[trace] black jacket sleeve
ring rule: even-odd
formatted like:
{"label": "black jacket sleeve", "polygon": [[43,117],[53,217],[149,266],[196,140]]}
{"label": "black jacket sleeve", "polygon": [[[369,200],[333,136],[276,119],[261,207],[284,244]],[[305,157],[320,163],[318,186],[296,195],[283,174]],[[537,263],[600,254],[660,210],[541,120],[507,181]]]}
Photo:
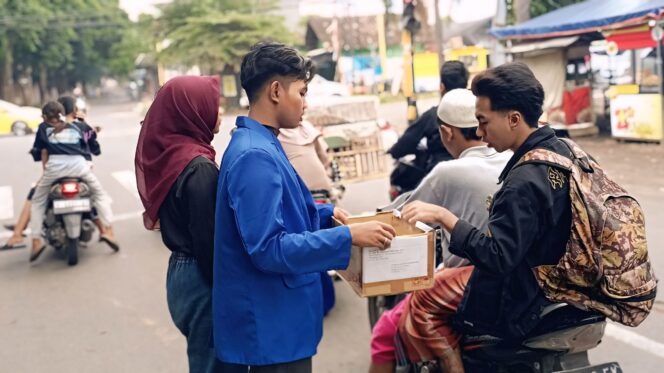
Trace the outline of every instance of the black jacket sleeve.
{"label": "black jacket sleeve", "polygon": [[42,124],[40,124],[36,133],[32,148],[31,147],[30,153],[33,158],[34,162],[40,162],[42,159],[42,155],[41,150],[46,148],[48,140],[46,134],[46,126],[43,122]]}
{"label": "black jacket sleeve", "polygon": [[519,173],[518,177],[510,178],[503,187],[495,195],[488,226],[488,234],[483,233],[465,221],[459,220],[451,233],[450,250],[453,254],[469,259],[473,265],[482,270],[497,275],[507,275],[522,262],[528,251],[534,244],[542,225],[540,209],[546,205],[548,201],[542,201],[543,195],[530,172],[522,172],[531,166],[523,166],[512,171],[512,173]]}
{"label": "black jacket sleeve", "polygon": [[418,145],[422,138],[426,137],[427,123],[428,122],[436,119],[436,106],[423,113],[421,117],[410,125],[399,139],[387,152],[394,158],[397,159],[409,154],[415,154]]}
{"label": "black jacket sleeve", "polygon": [[189,176],[182,187],[184,207],[188,213],[187,229],[190,235],[192,244],[191,250],[206,281],[212,285],[215,219],[215,208],[218,171],[215,165],[210,162],[201,162],[195,166],[194,170]]}
{"label": "black jacket sleeve", "polygon": [[97,132],[87,123],[83,121],[75,121],[74,124],[81,130],[87,150],[93,155],[98,156],[101,154],[101,150],[100,145],[97,140]]}

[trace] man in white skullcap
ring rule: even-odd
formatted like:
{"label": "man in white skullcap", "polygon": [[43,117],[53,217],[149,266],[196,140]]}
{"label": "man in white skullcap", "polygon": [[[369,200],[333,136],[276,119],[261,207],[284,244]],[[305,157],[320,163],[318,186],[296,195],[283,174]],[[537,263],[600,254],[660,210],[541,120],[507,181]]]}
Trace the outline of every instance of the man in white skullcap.
{"label": "man in white skullcap", "polygon": [[[478,122],[475,116],[475,97],[469,89],[453,89],[443,96],[437,110],[439,129],[443,145],[455,159],[438,163],[416,188],[406,202],[411,202],[416,200],[445,207],[461,219],[466,220],[482,231],[487,231],[489,212],[488,205],[494,193],[499,189],[498,180],[500,174],[512,155],[510,151],[499,153],[481,140],[476,133]],[[373,329],[371,344],[372,362],[369,373],[394,372],[395,360],[394,339],[399,319],[403,311],[404,300],[383,314]],[[449,235],[445,232],[442,243],[443,253],[443,267],[459,267],[469,265],[468,261],[449,252]]]}
{"label": "man in white skullcap", "polygon": [[[441,138],[444,146],[455,159],[451,161],[440,162],[423,180],[406,202],[418,200],[447,208],[461,218],[468,221],[482,231],[486,231],[489,213],[487,203],[499,188],[498,181],[499,176],[512,155],[510,151],[499,153],[494,149],[487,146],[476,133],[478,122],[475,116],[475,97],[469,89],[456,89],[449,92],[442,98],[437,111]],[[443,237],[443,258],[445,267],[454,267],[469,265],[468,261],[448,252],[449,237]]]}

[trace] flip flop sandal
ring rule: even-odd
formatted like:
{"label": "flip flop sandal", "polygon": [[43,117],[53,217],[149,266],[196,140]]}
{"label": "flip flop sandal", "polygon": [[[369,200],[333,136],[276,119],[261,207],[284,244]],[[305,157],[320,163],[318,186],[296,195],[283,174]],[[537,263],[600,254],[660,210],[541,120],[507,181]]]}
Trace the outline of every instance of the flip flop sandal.
{"label": "flip flop sandal", "polygon": [[99,241],[106,243],[113,251],[118,252],[120,248],[117,242],[105,236],[100,236]]}
{"label": "flip flop sandal", "polygon": [[31,253],[29,261],[32,262],[36,261],[41,254],[45,251],[46,247],[46,245],[44,245],[36,251],[32,253]]}
{"label": "flip flop sandal", "polygon": [[25,243],[17,243],[19,244],[9,245],[11,244],[6,244],[2,246],[0,246],[0,251],[7,250],[23,248],[27,247]]}

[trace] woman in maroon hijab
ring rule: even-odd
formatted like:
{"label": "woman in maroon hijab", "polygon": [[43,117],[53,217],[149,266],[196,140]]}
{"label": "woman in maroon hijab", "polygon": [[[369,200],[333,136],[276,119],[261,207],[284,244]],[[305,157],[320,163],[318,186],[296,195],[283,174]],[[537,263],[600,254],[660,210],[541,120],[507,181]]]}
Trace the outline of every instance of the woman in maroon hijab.
{"label": "woman in maroon hijab", "polygon": [[143,215],[145,228],[150,229],[160,229],[163,242],[172,252],[169,262],[166,282],[168,307],[175,324],[187,339],[190,372],[221,372],[221,365],[216,359],[211,344],[211,297],[215,201],[218,171],[215,161],[215,151],[211,143],[221,124],[219,81],[217,77],[182,76],[171,79],[160,89],[143,122],[135,155],[135,165],[138,189],[145,211]]}

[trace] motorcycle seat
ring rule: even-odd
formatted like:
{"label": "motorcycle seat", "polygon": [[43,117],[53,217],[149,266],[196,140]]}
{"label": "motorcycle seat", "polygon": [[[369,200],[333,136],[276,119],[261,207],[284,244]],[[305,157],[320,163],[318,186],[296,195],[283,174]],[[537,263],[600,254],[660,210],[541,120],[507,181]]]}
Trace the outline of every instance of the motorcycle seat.
{"label": "motorcycle seat", "polygon": [[63,177],[58,179],[53,183],[60,183],[64,182],[69,181],[83,182],[84,181],[80,178],[76,177]]}
{"label": "motorcycle seat", "polygon": [[[523,339],[526,340],[534,338],[542,335],[559,331],[591,324],[599,323],[605,321],[605,316],[594,312],[586,311],[564,303],[556,303],[544,308],[540,314],[541,320],[537,326]],[[471,332],[464,335],[461,343],[464,348],[474,349],[482,345],[520,345],[522,341],[511,341],[496,336],[485,334],[474,334]]]}

